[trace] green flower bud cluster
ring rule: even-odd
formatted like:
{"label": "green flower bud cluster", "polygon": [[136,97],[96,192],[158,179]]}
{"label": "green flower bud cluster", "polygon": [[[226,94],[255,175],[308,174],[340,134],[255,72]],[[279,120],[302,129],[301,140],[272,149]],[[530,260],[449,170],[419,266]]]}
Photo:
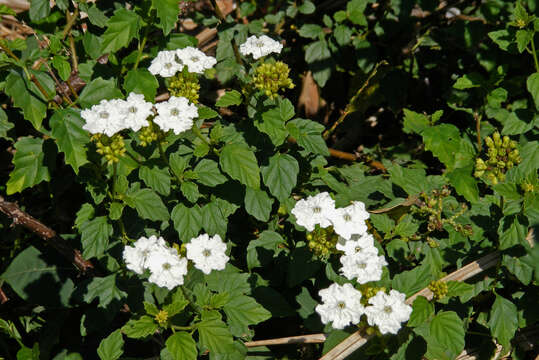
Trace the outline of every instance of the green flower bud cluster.
{"label": "green flower bud cluster", "polygon": [[173,76],[170,80],[168,87],[169,91],[172,96],[180,97],[184,97],[188,99],[193,103],[198,104],[200,86],[197,74],[184,71],[182,71],[177,74]]}
{"label": "green flower bud cluster", "polygon": [[435,248],[439,247],[439,244],[436,240],[432,238],[427,236],[426,241],[427,239],[427,244],[428,244],[430,248]]}
{"label": "green flower bud cluster", "polygon": [[338,240],[338,236],[334,233],[332,228],[321,228],[317,227],[313,232],[309,233],[306,237],[308,241],[308,245],[311,250],[318,256],[323,259],[327,259],[330,255],[336,251],[336,245]]}
{"label": "green flower bud cluster", "polygon": [[448,288],[447,283],[441,280],[437,280],[431,282],[428,287],[433,293],[434,298],[435,300],[439,300],[446,296],[448,292]]}
{"label": "green flower bud cluster", "polygon": [[95,134],[90,139],[96,143],[97,153],[103,155],[107,161],[109,165],[119,162],[119,159],[125,154],[126,150],[124,140],[120,134],[116,134],[111,137],[109,137],[103,134]]}
{"label": "green flower bud cluster", "polygon": [[494,185],[505,180],[505,173],[516,165],[521,162],[521,160],[517,146],[517,142],[506,136],[501,137],[500,132],[496,132],[490,137],[485,137],[485,143],[487,146],[487,153],[488,159],[484,160],[479,157],[476,160],[474,176],[479,178],[485,176],[488,181]]}
{"label": "green flower bud cluster", "polygon": [[362,294],[361,303],[365,306],[369,305],[368,304],[368,300],[374,296],[380,291],[386,292],[386,288],[384,287],[376,287],[367,285],[363,285],[359,288]]}
{"label": "green flower bud cluster", "polygon": [[279,61],[275,63],[264,63],[258,66],[255,71],[254,82],[255,87],[263,91],[269,98],[275,98],[278,94],[279,90],[284,89],[290,89],[294,88],[294,85],[289,77],[289,69],[288,65]]}
{"label": "green flower bud cluster", "polygon": [[534,184],[527,182],[525,182],[521,184],[521,189],[526,193],[532,193],[536,191],[536,186],[535,188]]}
{"label": "green flower bud cluster", "polygon": [[165,310],[160,310],[155,316],[154,318],[158,324],[162,327],[163,327],[167,324],[169,316],[168,317],[168,312]]}
{"label": "green flower bud cluster", "polygon": [[150,120],[150,125],[146,127],[141,128],[139,132],[138,133],[138,137],[140,141],[140,145],[143,147],[147,146],[158,139],[161,131],[158,126],[157,126],[152,122]]}

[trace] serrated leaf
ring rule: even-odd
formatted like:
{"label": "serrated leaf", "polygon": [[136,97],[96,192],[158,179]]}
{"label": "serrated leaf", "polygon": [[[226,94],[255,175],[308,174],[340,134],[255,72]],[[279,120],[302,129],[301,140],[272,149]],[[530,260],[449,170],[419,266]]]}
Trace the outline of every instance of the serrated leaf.
{"label": "serrated leaf", "polygon": [[216,106],[221,107],[227,107],[233,105],[238,105],[242,103],[242,94],[235,90],[230,90],[232,91],[227,91],[224,95],[219,98],[216,103]]}
{"label": "serrated leaf", "polygon": [[433,319],[430,324],[430,337],[432,337],[441,345],[450,350],[454,356],[458,355],[464,349],[465,341],[464,339],[465,335],[465,326],[462,320],[454,311],[440,311]]}
{"label": "serrated leaf", "polygon": [[394,289],[406,294],[407,298],[408,297],[427,286],[433,278],[429,268],[425,265],[421,265],[411,270],[402,272],[396,275],[395,276],[392,281],[392,286]]}
{"label": "serrated leaf", "polygon": [[247,262],[249,270],[256,267],[262,266],[269,262],[274,257],[284,250],[278,246],[286,241],[278,233],[267,230],[260,234],[258,238],[250,241],[247,247]]}
{"label": "serrated leaf", "polygon": [[539,110],[539,72],[538,72],[531,74],[527,79],[527,89],[530,93],[534,101],[537,110],[538,108]]}
{"label": "serrated leaf", "polygon": [[128,193],[125,200],[130,207],[134,207],[139,215],[144,219],[148,219],[154,221],[165,221],[169,219],[169,215],[168,210],[158,195],[152,189],[140,189],[133,192]]}
{"label": "serrated leaf", "polygon": [[170,195],[170,187],[171,181],[169,171],[166,169],[159,168],[156,166],[148,167],[150,166],[141,166],[139,170],[139,175],[140,179],[144,181],[145,184],[154,190],[158,193],[164,195]]}
{"label": "serrated leaf", "polygon": [[33,21],[37,21],[49,16],[50,12],[50,2],[47,0],[32,0],[30,3],[29,15],[31,20]]}
{"label": "serrated leaf", "polygon": [[488,324],[492,334],[504,348],[508,349],[510,345],[510,342],[514,335],[518,327],[518,320],[517,307],[509,300],[496,294],[496,297],[491,309]]}
{"label": "serrated leaf", "polygon": [[534,31],[530,30],[524,30],[517,30],[516,35],[516,40],[518,51],[521,53],[525,50],[532,39],[533,39]]}
{"label": "serrated leaf", "polygon": [[505,217],[501,219],[498,231],[500,247],[500,250],[504,250],[524,242],[527,235],[527,220],[521,216],[517,216],[511,215]]}
{"label": "serrated leaf", "polygon": [[199,191],[196,183],[189,181],[183,181],[180,186],[180,189],[185,198],[192,203],[196,203],[197,200],[202,196]]}
{"label": "serrated leaf", "polygon": [[324,131],[324,126],[313,121],[305,119],[296,119],[287,123],[286,126],[291,136],[296,140],[298,144],[306,150],[311,153],[329,156],[329,151],[325,142],[321,135],[322,131]]}
{"label": "serrated leaf", "polygon": [[256,189],[260,188],[260,170],[254,152],[244,145],[238,144],[228,144],[223,147],[219,156],[219,161],[222,168],[230,177],[249,187]]}
{"label": "serrated leaf", "polygon": [[85,86],[83,90],[79,96],[79,102],[82,108],[88,108],[95,104],[98,104],[101,100],[106,99],[108,100],[123,97],[121,91],[117,88],[114,79],[105,80],[100,77],[98,77]]}
{"label": "serrated leaf", "polygon": [[506,267],[511,273],[517,277],[517,279],[525,285],[529,285],[533,277],[534,267],[526,262],[521,260],[520,258],[514,257],[507,255],[503,255],[502,265]]}
{"label": "serrated leaf", "polygon": [[73,108],[57,110],[50,119],[50,125],[52,129],[51,133],[57,144],[60,151],[64,153],[65,157],[65,162],[70,165],[77,175],[80,167],[88,162],[86,154],[86,146],[90,140],[88,132],[81,128],[86,122],[80,117],[80,113]]}
{"label": "serrated leaf", "polygon": [[230,296],[235,296],[241,294],[248,294],[250,290],[249,279],[249,274],[243,273],[234,272],[228,268],[223,271],[212,271],[206,278],[207,283],[210,290],[220,293],[225,292],[229,293]]}
{"label": "serrated leaf", "polygon": [[83,223],[80,228],[81,236],[81,240],[83,248],[83,257],[86,259],[102,255],[107,248],[109,243],[109,239],[113,232],[112,225],[108,223],[107,217],[101,216]]}
{"label": "serrated leaf", "polygon": [[196,343],[190,334],[182,331],[183,332],[177,332],[171,335],[166,341],[165,345],[174,360],[196,360],[198,352],[197,351]]}
{"label": "serrated leaf", "polygon": [[69,62],[67,60],[60,56],[54,56],[52,60],[52,64],[53,66],[57,71],[60,77],[63,81],[66,81],[69,77],[71,73],[71,66]]}
{"label": "serrated leaf", "polygon": [[155,25],[162,30],[165,36],[169,34],[172,29],[174,28],[178,18],[180,7],[177,0],[152,0],[152,5],[157,11],[157,16],[159,19],[159,23]]}
{"label": "serrated leaf", "polygon": [[287,154],[277,153],[270,158],[268,166],[261,167],[261,170],[264,182],[271,192],[279,201],[283,201],[288,198],[292,190],[296,185],[299,172],[299,164],[295,158]]}
{"label": "serrated leaf", "polygon": [[50,181],[50,176],[48,168],[43,165],[45,155],[43,151],[43,140],[29,137],[22,137],[14,144],[16,151],[13,159],[13,163],[15,167],[11,172],[8,180],[6,193],[10,195],[38,184],[43,181]]}
{"label": "serrated leaf", "polygon": [[93,5],[89,7],[87,12],[88,16],[88,18],[92,24],[97,26],[101,28],[105,27],[109,19],[107,16],[105,16],[103,12],[94,4]]}
{"label": "serrated leaf", "polygon": [[101,360],[116,360],[120,358],[123,352],[124,341],[122,337],[121,331],[119,329],[111,333],[106,339],[102,340],[97,350],[97,354],[98,354]]}
{"label": "serrated leaf", "polygon": [[227,322],[231,328],[233,334],[237,336],[241,336],[244,334],[248,334],[249,330],[248,326],[256,324],[268,319],[271,318],[271,313],[265,309],[251,297],[243,295],[237,295],[229,300],[227,304],[223,308],[225,313],[227,316]]}
{"label": "serrated leaf", "polygon": [[226,182],[227,178],[222,174],[218,167],[218,165],[215,161],[207,159],[202,159],[196,166],[194,170],[198,177],[196,181],[202,184],[207,186],[214,187],[225,182]]}
{"label": "serrated leaf", "polygon": [[143,338],[152,335],[156,332],[158,328],[157,324],[152,317],[145,315],[137,319],[130,319],[121,329],[124,334],[130,338]]}
{"label": "serrated leaf", "polygon": [[214,354],[225,354],[229,352],[233,343],[233,338],[226,325],[221,319],[221,317],[217,311],[202,311],[202,321],[197,324],[197,328],[199,335],[200,346],[202,351],[207,349]]}
{"label": "serrated leaf", "polygon": [[227,225],[227,220],[228,216],[225,216],[222,210],[216,202],[212,201],[204,206],[202,209],[202,225],[208,234],[212,235],[216,234],[220,234],[222,236],[226,235]]}
{"label": "serrated leaf", "polygon": [[92,302],[95,298],[99,298],[99,306],[104,308],[114,300],[118,300],[119,301],[123,299],[127,296],[127,293],[119,289],[116,285],[116,274],[114,274],[104,277],[94,277],[88,285],[86,293],[84,295],[84,301],[88,303]]}
{"label": "serrated leaf", "polygon": [[298,33],[301,37],[315,39],[324,34],[323,32],[323,28],[319,25],[315,24],[304,24],[299,28]]}
{"label": "serrated leaf", "polygon": [[476,179],[471,175],[473,170],[470,166],[466,168],[462,168],[456,169],[446,174],[452,185],[454,187],[458,194],[463,196],[467,200],[472,203],[479,201],[479,190]]}
{"label": "serrated leaf", "polygon": [[3,138],[9,141],[13,141],[12,140],[7,134],[7,132],[13,128],[14,124],[8,121],[8,119],[7,115],[4,110],[0,108],[0,138]]}
{"label": "serrated leaf", "polygon": [[257,190],[247,187],[245,195],[245,208],[247,212],[256,218],[261,221],[268,221],[272,207],[273,199],[269,197],[265,191],[261,190]]}
{"label": "serrated leaf", "polygon": [[262,114],[262,121],[256,121],[255,126],[262,132],[268,135],[275,146],[279,146],[284,142],[288,135],[288,131],[285,125],[286,121],[290,119],[294,114],[292,106],[292,115],[290,116],[290,112],[289,105],[291,105],[287,99],[288,103],[282,101],[279,107],[275,107],[263,113]]}
{"label": "serrated leaf", "polygon": [[124,84],[123,82],[123,87],[127,93],[133,92],[139,94],[143,94],[146,101],[153,102],[155,98],[159,84],[155,76],[150,73],[147,69],[133,69],[126,73]]}
{"label": "serrated leaf", "polygon": [[190,208],[183,204],[179,204],[174,207],[171,214],[171,217],[174,223],[174,226],[179,235],[179,237],[182,242],[186,242],[191,239],[197,236],[199,232],[202,227],[202,212],[199,205],[195,205]]}
{"label": "serrated leaf", "polygon": [[425,145],[425,149],[431,151],[448,169],[452,169],[455,163],[455,155],[460,151],[460,132],[456,126],[449,124],[442,124],[425,129],[422,134]]}
{"label": "serrated leaf", "polygon": [[198,106],[198,119],[201,120],[205,120],[214,118],[219,116],[218,112],[206,106]]}
{"label": "serrated leaf", "polygon": [[80,229],[81,225],[85,222],[89,220],[94,217],[95,212],[94,208],[91,204],[87,203],[84,203],[76,214],[76,216],[74,224],[76,228]]}
{"label": "serrated leaf", "polygon": [[39,98],[35,96],[29,91],[21,74],[13,70],[12,69],[6,78],[5,90],[6,94],[12,97],[15,106],[21,108],[23,111],[24,118],[32,123],[36,130],[40,130],[42,122],[46,115],[47,105]]}
{"label": "serrated leaf", "polygon": [[125,8],[119,8],[109,20],[107,23],[107,28],[105,32],[102,36],[103,41],[101,51],[103,53],[114,52],[124,47],[128,46],[131,41],[134,37],[138,37],[138,33],[141,27],[142,19],[133,11],[128,10]]}
{"label": "serrated leaf", "polygon": [[305,52],[305,60],[310,66],[313,73],[313,77],[317,83],[320,87],[324,87],[331,74],[333,64],[331,61],[331,53],[328,47],[327,42],[323,40],[319,40],[311,43],[306,47]]}
{"label": "serrated leaf", "polygon": [[403,130],[406,133],[410,133],[414,132],[418,134],[421,134],[423,130],[424,130],[430,126],[430,124],[428,116],[423,114],[417,113],[408,109],[403,109],[404,115],[404,120],[403,118],[404,123]]}
{"label": "serrated leaf", "polygon": [[427,321],[434,313],[434,304],[430,302],[423,296],[418,296],[414,301],[412,305],[413,306],[413,310],[408,321],[407,325],[411,327],[416,327],[421,325]]}

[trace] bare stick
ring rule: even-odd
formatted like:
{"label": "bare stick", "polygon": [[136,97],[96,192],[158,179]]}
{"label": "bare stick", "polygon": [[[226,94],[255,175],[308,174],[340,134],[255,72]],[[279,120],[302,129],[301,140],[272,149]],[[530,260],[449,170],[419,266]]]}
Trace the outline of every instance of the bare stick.
{"label": "bare stick", "polygon": [[2,304],[7,303],[5,302],[9,301],[9,299],[2,289],[0,286],[0,304]]}
{"label": "bare stick", "polygon": [[322,333],[318,333],[320,334],[315,334],[295,336],[273,339],[253,341],[247,342],[243,344],[247,347],[252,347],[272,345],[280,345],[302,343],[323,343],[327,339],[327,335]]}
{"label": "bare stick", "polygon": [[83,258],[79,250],[72,248],[64,239],[57,235],[55,231],[48,227],[20,209],[17,204],[6,201],[0,195],[0,211],[12,219],[14,225],[22,225],[36,234],[43,239],[77,267],[82,273],[89,273],[93,271],[94,267],[92,263]]}

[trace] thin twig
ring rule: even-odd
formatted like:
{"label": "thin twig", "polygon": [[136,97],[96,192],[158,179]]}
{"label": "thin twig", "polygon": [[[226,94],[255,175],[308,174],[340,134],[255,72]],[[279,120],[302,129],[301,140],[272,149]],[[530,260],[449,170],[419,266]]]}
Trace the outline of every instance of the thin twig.
{"label": "thin twig", "polygon": [[79,14],[79,11],[77,7],[72,15],[69,11],[70,10],[66,10],[66,17],[68,20],[64,29],[62,33],[62,37],[61,40],[64,40],[67,35],[71,33],[71,29],[75,23]]}
{"label": "thin twig", "polygon": [[9,299],[2,289],[0,286],[0,304],[2,304],[7,303],[5,302],[9,301]]}
{"label": "thin twig", "polygon": [[477,112],[474,112],[474,115],[473,115],[476,122],[476,132],[478,148],[478,152],[480,152],[482,148],[482,143],[480,130],[481,124],[480,125],[481,117]]}
{"label": "thin twig", "polygon": [[273,339],[253,341],[247,342],[243,344],[247,347],[253,347],[273,345],[291,344],[302,343],[323,343],[327,338],[327,334],[318,333],[320,334],[315,334],[295,336]]}

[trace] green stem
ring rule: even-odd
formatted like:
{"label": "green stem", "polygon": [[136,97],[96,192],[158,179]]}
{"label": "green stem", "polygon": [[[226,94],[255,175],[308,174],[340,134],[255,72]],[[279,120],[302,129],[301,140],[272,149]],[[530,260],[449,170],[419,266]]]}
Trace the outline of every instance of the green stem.
{"label": "green stem", "polygon": [[112,194],[113,198],[116,198],[116,186],[117,168],[117,164],[115,161],[113,164],[113,168],[112,185]]}
{"label": "green stem", "polygon": [[537,72],[539,72],[539,62],[538,60],[536,51],[535,46],[534,40],[532,37],[531,43],[532,51],[532,55],[534,60],[536,71]]}
{"label": "green stem", "polygon": [[132,159],[140,165],[143,165],[142,161],[138,159],[133,155],[127,151],[126,150],[126,154]]}
{"label": "green stem", "polygon": [[191,330],[195,327],[193,326],[181,326],[173,325],[171,324],[170,326],[173,331],[176,330],[184,330],[186,331]]}
{"label": "green stem", "polygon": [[193,133],[201,140],[208,145],[209,148],[217,155],[219,155],[219,150],[215,149],[209,141],[203,135],[198,127],[194,126],[192,128]]}
{"label": "green stem", "polygon": [[138,51],[136,60],[133,67],[133,70],[137,68],[141,59],[142,53],[146,43],[149,27],[146,27],[143,37],[142,41],[140,42],[139,43]]}
{"label": "green stem", "polygon": [[157,143],[158,143],[158,149],[161,157],[163,161],[164,161],[166,165],[170,167],[169,164],[168,160],[166,156],[163,148],[161,139],[159,139]]}

